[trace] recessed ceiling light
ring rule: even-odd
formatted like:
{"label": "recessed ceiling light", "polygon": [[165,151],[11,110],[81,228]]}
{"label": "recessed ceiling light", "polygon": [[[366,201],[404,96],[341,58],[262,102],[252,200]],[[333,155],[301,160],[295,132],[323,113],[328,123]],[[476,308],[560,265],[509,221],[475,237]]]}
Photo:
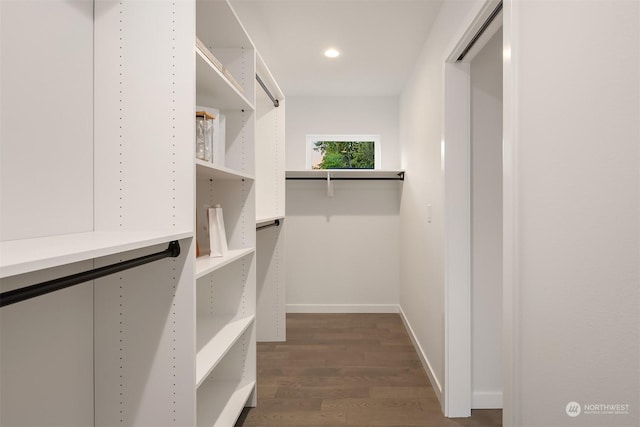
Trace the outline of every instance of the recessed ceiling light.
{"label": "recessed ceiling light", "polygon": [[324,51],[324,55],[329,58],[335,58],[339,56],[340,56],[340,52],[336,49],[334,48],[330,48]]}

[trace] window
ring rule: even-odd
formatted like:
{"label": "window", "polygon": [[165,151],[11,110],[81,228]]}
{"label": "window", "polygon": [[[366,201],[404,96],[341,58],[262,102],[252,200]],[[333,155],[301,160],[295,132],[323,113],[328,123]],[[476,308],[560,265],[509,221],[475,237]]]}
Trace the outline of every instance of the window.
{"label": "window", "polygon": [[307,169],[381,169],[381,147],[379,135],[307,135],[307,148],[306,152],[307,156],[306,165]]}

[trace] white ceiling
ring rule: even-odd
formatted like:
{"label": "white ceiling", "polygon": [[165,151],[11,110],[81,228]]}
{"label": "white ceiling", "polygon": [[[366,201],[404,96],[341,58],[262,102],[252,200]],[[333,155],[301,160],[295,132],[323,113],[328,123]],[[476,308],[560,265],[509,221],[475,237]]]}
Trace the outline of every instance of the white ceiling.
{"label": "white ceiling", "polygon": [[[398,95],[419,54],[441,4],[442,0],[230,0],[233,6],[258,49],[286,96],[371,96]],[[327,47],[336,47],[343,53],[339,58],[331,59],[324,57],[323,52]]]}

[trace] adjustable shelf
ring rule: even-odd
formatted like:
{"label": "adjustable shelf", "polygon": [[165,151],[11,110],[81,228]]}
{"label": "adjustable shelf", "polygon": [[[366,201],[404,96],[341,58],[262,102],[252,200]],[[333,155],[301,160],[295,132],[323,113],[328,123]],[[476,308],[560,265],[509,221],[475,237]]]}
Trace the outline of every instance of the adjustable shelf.
{"label": "adjustable shelf", "polygon": [[197,322],[197,345],[196,368],[196,387],[198,388],[226,354],[247,329],[252,325],[255,319],[254,315],[249,316],[234,320],[233,315],[227,316],[216,316],[198,317]]}
{"label": "adjustable shelf", "polygon": [[405,170],[384,170],[362,169],[328,169],[326,170],[292,170],[286,171],[286,179],[289,180],[374,180],[396,180],[400,181],[404,180],[405,174]]}
{"label": "adjustable shelf", "polygon": [[[197,427],[226,427],[233,426],[254,389],[256,384],[255,381],[242,382],[238,383],[233,381],[225,381],[221,382],[214,382],[210,384],[205,384],[198,390],[197,407]],[[227,400],[221,399],[220,396],[230,396]]]}
{"label": "adjustable shelf", "polygon": [[195,275],[196,279],[200,278],[235,261],[240,259],[245,256],[255,252],[255,248],[246,248],[242,249],[229,250],[228,254],[224,257],[212,258],[208,256],[202,256],[196,259],[195,266],[196,273]]}
{"label": "adjustable shelf", "polygon": [[227,110],[240,110],[245,109],[253,111],[255,107],[227,78],[206,56],[196,45],[195,49],[196,57],[196,103],[199,105],[205,105],[209,104],[214,105],[218,108]]}
{"label": "adjustable shelf", "polygon": [[208,162],[196,159],[196,172],[198,178],[206,178],[218,180],[240,180],[245,179],[254,180],[255,178],[253,175],[230,168],[222,166],[218,166]]}
{"label": "adjustable shelf", "polygon": [[186,238],[193,237],[193,232],[187,232],[163,234],[156,232],[88,232],[28,239],[0,242],[0,278],[8,277],[86,260],[115,254]]}

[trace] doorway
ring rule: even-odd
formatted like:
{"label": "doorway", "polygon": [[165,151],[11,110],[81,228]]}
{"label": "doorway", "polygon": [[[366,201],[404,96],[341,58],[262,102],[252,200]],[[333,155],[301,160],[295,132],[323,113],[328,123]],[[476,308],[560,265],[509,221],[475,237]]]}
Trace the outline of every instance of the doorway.
{"label": "doorway", "polygon": [[502,266],[502,129],[503,123],[502,80],[502,31],[500,28],[470,62],[471,122],[470,135],[471,257],[470,280],[471,300],[471,409],[493,409],[502,408]]}
{"label": "doorway", "polygon": [[445,366],[444,411],[447,417],[469,417],[472,409],[502,408],[502,402],[502,275],[502,130],[503,124],[502,63],[502,5],[501,1],[487,0],[454,46],[445,65],[445,116],[443,146],[443,160],[445,176]]}

